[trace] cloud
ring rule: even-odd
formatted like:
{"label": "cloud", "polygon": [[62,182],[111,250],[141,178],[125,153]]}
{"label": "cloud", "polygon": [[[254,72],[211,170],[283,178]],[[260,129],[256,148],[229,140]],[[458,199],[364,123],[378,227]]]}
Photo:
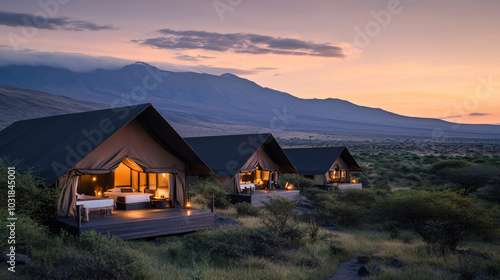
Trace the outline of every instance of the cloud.
{"label": "cloud", "polygon": [[179,60],[190,61],[199,61],[201,59],[211,59],[216,57],[205,56],[199,55],[195,56],[185,55],[180,55],[180,54],[175,57],[175,58]]}
{"label": "cloud", "polygon": [[[17,65],[32,65],[37,66],[41,65],[68,69],[77,72],[88,72],[97,69],[117,69],[135,62],[135,61],[106,56],[92,56],[79,53],[43,52],[28,49],[17,51],[12,50],[9,46],[0,44],[0,66]],[[191,72],[206,73],[216,75],[220,75],[226,73],[231,73],[235,75],[250,75],[259,73],[264,70],[258,68],[249,70],[233,68],[217,67],[210,65],[183,65],[171,63],[155,62],[147,62],[147,63],[164,70],[180,72]]]}
{"label": "cloud", "polygon": [[162,49],[185,50],[190,50],[197,49],[221,52],[243,53],[252,54],[275,54],[299,56],[314,56],[336,58],[344,58],[344,48],[327,43],[317,43],[295,39],[277,37],[248,33],[230,33],[226,34],[213,32],[199,31],[177,31],[169,29],[162,29],[157,32],[165,36],[140,40],[133,40],[133,42],[152,47]]}
{"label": "cloud", "polygon": [[484,113],[475,112],[471,113],[463,115],[456,115],[443,117],[440,119],[452,119],[456,118],[471,117],[480,116],[484,116],[491,115],[488,113]]}
{"label": "cloud", "polygon": [[469,116],[486,116],[491,114],[487,113],[480,113],[474,112],[476,113],[471,113],[467,115]]}
{"label": "cloud", "polygon": [[256,67],[258,68],[254,68],[254,70],[261,71],[277,70],[278,70],[278,68],[270,67]]}
{"label": "cloud", "polygon": [[51,18],[29,14],[21,13],[15,13],[0,11],[0,25],[15,27],[28,27],[42,29],[73,31],[81,31],[88,30],[92,31],[107,30],[117,29],[111,25],[100,25],[87,21],[75,20],[65,17],[59,17]]}
{"label": "cloud", "polygon": [[4,45],[0,45],[0,66],[15,65],[41,65],[64,68],[77,72],[86,72],[98,69],[117,69],[134,62],[134,61],[104,56],[97,57],[78,53],[46,52],[42,52],[28,49],[16,51],[13,50]]}

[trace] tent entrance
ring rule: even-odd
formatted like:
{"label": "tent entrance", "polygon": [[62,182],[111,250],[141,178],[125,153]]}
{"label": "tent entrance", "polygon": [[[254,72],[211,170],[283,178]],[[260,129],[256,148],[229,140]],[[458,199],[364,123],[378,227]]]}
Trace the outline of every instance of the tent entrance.
{"label": "tent entrance", "polygon": [[240,180],[240,185],[254,184],[256,188],[265,189],[274,188],[275,183],[277,183],[277,178],[278,172],[274,171],[263,170],[257,166],[253,171],[249,172],[243,172],[239,174]]}
{"label": "tent entrance", "polygon": [[349,182],[349,171],[347,170],[340,170],[338,165],[335,165],[333,169],[334,170],[329,170],[327,176],[328,174],[328,183],[344,183]]}
{"label": "tent entrance", "polygon": [[128,158],[121,162],[113,172],[102,174],[89,174],[80,176],[80,181],[77,187],[77,193],[85,194],[95,196],[100,196],[106,191],[112,188],[120,188],[129,187],[141,193],[147,192],[147,190],[154,193],[155,196],[169,198],[173,197],[171,185],[174,182],[173,173],[145,173],[143,169],[133,161]]}

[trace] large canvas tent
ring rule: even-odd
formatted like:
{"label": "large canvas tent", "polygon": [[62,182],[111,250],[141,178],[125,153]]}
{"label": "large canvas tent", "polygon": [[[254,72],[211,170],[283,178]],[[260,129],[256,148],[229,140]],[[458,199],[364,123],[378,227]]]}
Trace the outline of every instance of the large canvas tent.
{"label": "large canvas tent", "polygon": [[169,195],[172,195],[172,202],[178,206],[184,207],[186,199],[186,175],[211,174],[210,169],[158,112],[149,104],[131,106],[41,118],[15,122],[0,132],[0,156],[13,160],[21,160],[21,168],[33,168],[49,184],[62,189],[58,210],[58,217],[68,217],[74,214],[76,199],[76,192],[80,179],[87,175],[97,176],[114,173],[120,165],[126,165],[130,170],[130,179],[132,183],[132,174],[137,171],[137,176],[145,174],[168,174],[170,185]]}
{"label": "large canvas tent", "polygon": [[298,172],[302,175],[313,179],[315,184],[320,185],[324,185],[328,183],[350,183],[350,172],[358,171],[363,172],[353,157],[345,146],[339,147],[302,148],[294,148],[284,149],[284,151],[294,165]]}
{"label": "large canvas tent", "polygon": [[298,173],[271,133],[264,134],[253,134],[199,137],[185,138],[186,141],[207,164],[217,177],[219,182],[233,190],[235,194],[242,193],[241,184],[247,181],[256,183],[258,187],[265,188],[270,187],[273,182],[277,182],[279,174],[286,173]]}

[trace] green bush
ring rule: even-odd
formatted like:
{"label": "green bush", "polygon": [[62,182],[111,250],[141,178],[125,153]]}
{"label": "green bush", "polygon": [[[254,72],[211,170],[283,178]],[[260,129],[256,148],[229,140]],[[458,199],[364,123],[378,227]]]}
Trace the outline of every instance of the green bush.
{"label": "green bush", "polygon": [[356,227],[360,225],[364,222],[367,215],[367,209],[363,207],[358,205],[354,205],[343,202],[331,201],[325,201],[320,204],[320,222],[325,225],[334,224],[343,227]]}
{"label": "green bush", "polygon": [[[16,236],[15,243],[17,252],[25,254],[30,255],[33,250],[37,248],[45,247],[49,240],[49,234],[48,230],[45,226],[41,225],[29,217],[24,214],[16,214]],[[9,221],[7,220],[8,216],[6,211],[2,211],[0,214],[0,226],[2,229],[2,237],[3,233],[7,228]],[[0,238],[0,250],[4,251],[5,248],[9,248],[8,239],[6,238]],[[7,232],[6,232],[5,236],[7,236]]]}
{"label": "green bush", "polygon": [[372,213],[377,216],[379,220],[386,222],[391,220],[397,223],[398,227],[412,231],[422,237],[430,250],[436,250],[443,254],[450,252],[455,250],[457,246],[472,236],[485,236],[495,231],[495,226],[487,210],[475,203],[473,199],[461,196],[456,193],[449,191],[439,191],[413,190],[398,192],[384,199],[377,202]]}
{"label": "green bush", "polygon": [[241,202],[234,205],[237,211],[238,215],[243,216],[258,216],[260,215],[260,211],[259,208],[253,206],[249,203],[245,202]]}
{"label": "green bush", "polygon": [[112,238],[98,234],[93,231],[84,233],[79,237],[64,235],[53,237],[43,246],[39,246],[31,251],[31,256],[33,263],[26,269],[31,278],[39,279],[148,279],[151,277],[144,262],[145,256],[125,245],[125,241],[117,238]]}
{"label": "green bush", "polygon": [[263,217],[263,223],[268,229],[276,232],[279,236],[287,239],[293,241],[299,241],[305,234],[305,229],[301,229],[297,224],[292,218],[292,213],[293,209],[297,203],[296,201],[290,201],[287,197],[276,196],[274,197],[269,197],[269,200],[267,202],[263,202],[266,213]]}
{"label": "green bush", "polygon": [[441,174],[447,170],[452,169],[458,169],[467,167],[471,167],[474,165],[473,164],[465,160],[442,160],[432,164],[429,170],[429,173],[437,174]]}
{"label": "green bush", "polygon": [[[16,214],[23,214],[40,223],[45,223],[48,217],[55,216],[57,209],[57,202],[61,192],[54,187],[47,187],[42,180],[36,174],[33,170],[22,170],[16,169],[15,178],[15,186]],[[2,159],[0,159],[0,191],[4,194],[8,193],[8,182],[7,178],[8,174],[8,167],[15,167],[18,163],[12,163]],[[0,199],[0,205],[1,209],[7,209],[7,199]]]}
{"label": "green bush", "polygon": [[365,208],[370,208],[376,200],[376,196],[375,192],[369,190],[361,189],[345,189],[347,190],[340,191],[335,194],[337,201],[345,202],[346,204],[353,205],[361,206]]}
{"label": "green bush", "polygon": [[456,184],[463,194],[469,194],[489,184],[494,184],[498,187],[498,177],[500,172],[500,168],[489,166],[479,166],[475,167],[468,167],[456,169],[446,170],[443,175],[451,182]]}
{"label": "green bush", "polygon": [[485,270],[488,275],[492,277],[500,277],[500,259],[498,259],[487,263]]}
{"label": "green bush", "polygon": [[311,187],[313,188],[304,188],[300,190],[300,194],[306,198],[310,201],[316,203],[318,203],[322,201],[331,199],[333,193],[329,191],[320,189],[316,187]]}
{"label": "green bush", "polygon": [[210,208],[212,204],[212,195],[214,195],[214,204],[215,208],[223,209],[227,209],[230,203],[227,197],[227,193],[224,189],[213,182],[209,179],[200,181],[195,184],[191,186],[192,191],[201,197],[201,203],[205,205],[206,207]]}
{"label": "green bush", "polygon": [[290,243],[285,239],[277,235],[274,231],[267,229],[231,229],[222,231],[205,231],[185,236],[182,241],[182,246],[183,250],[175,251],[175,259],[189,260],[189,258],[194,258],[194,261],[199,262],[207,259],[215,265],[225,266],[233,262],[237,262],[241,259],[252,255],[259,257],[271,257],[277,255],[281,249],[287,248]]}
{"label": "green bush", "polygon": [[330,241],[328,247],[330,256],[335,257],[340,255],[340,256],[344,257],[348,255],[348,251],[343,247],[341,242],[337,240],[332,240],[334,241]]}
{"label": "green bush", "polygon": [[298,174],[292,173],[286,173],[281,176],[279,180],[280,184],[281,187],[284,188],[287,182],[294,185],[295,189],[309,188],[314,186],[314,181],[311,179],[306,178]]}

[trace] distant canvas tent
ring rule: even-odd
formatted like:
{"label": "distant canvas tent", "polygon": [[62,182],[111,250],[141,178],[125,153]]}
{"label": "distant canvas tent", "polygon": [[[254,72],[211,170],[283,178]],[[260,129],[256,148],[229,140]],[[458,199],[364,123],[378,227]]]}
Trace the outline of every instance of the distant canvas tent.
{"label": "distant canvas tent", "polygon": [[279,174],[286,173],[297,173],[294,167],[275,139],[270,133],[265,134],[252,134],[185,138],[186,141],[207,164],[215,174],[222,184],[228,187],[236,194],[240,193],[245,190],[245,186],[250,185],[259,188],[270,188],[273,183],[277,182]]}
{"label": "distant canvas tent", "polygon": [[[174,204],[181,207],[185,205],[187,194],[186,175],[210,174],[210,170],[199,157],[157,111],[149,103],[134,106],[41,118],[16,122],[0,132],[0,155],[11,160],[21,160],[23,168],[33,168],[50,185],[54,184],[62,189],[57,216],[68,217],[74,214],[77,191],[90,180],[101,180],[102,191],[115,186],[121,182],[140,191],[151,186],[160,187],[160,180],[168,181],[165,195],[171,197]],[[125,176],[118,177],[119,170],[125,170]],[[81,189],[83,193],[94,191],[91,189]],[[127,174],[131,174],[127,181]]]}
{"label": "distant canvas tent", "polygon": [[284,149],[284,151],[290,159],[300,174],[306,177],[313,179],[316,185],[323,185],[331,183],[342,183],[347,184],[351,183],[350,172],[358,171],[363,172],[355,160],[346,147],[340,147],[301,148],[296,148]]}

